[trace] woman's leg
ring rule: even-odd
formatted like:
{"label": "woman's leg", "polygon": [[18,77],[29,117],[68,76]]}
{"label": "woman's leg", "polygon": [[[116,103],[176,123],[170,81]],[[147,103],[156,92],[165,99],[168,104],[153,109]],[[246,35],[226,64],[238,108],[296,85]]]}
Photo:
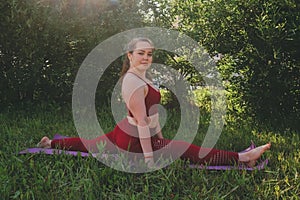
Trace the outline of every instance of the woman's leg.
{"label": "woman's leg", "polygon": [[86,152],[90,151],[91,152],[97,152],[99,151],[98,146],[99,144],[104,143],[105,145],[105,151],[114,152],[116,152],[116,148],[114,144],[113,143],[113,132],[109,133],[101,136],[94,139],[89,140],[77,137],[70,138],[66,138],[50,140],[48,137],[43,137],[40,143],[39,142],[39,147],[46,148],[55,148],[68,150]]}
{"label": "woman's leg", "polygon": [[[76,137],[72,138],[67,138],[59,139],[55,139],[51,141],[51,148],[54,148],[68,150],[75,151],[88,152],[88,148],[89,150],[90,148],[93,153],[95,150],[96,144],[96,140],[86,140],[82,138]],[[98,139],[97,137],[96,139]]]}
{"label": "woman's leg", "polygon": [[[256,160],[268,149],[270,148],[270,143],[256,148],[248,152],[244,153],[240,153],[234,152],[215,149],[204,148],[182,141],[172,141],[172,143],[164,149],[164,153],[168,156],[172,155],[170,156],[177,158],[180,156],[181,159],[192,161],[190,162],[199,164],[220,165],[231,165],[235,164],[239,162],[245,162],[251,164],[249,165],[254,165]],[[154,151],[155,151],[164,147],[171,142],[171,140],[163,139],[156,139],[156,138],[152,140],[153,146]],[[205,154],[201,158],[200,150]],[[184,152],[183,148],[187,149]]]}

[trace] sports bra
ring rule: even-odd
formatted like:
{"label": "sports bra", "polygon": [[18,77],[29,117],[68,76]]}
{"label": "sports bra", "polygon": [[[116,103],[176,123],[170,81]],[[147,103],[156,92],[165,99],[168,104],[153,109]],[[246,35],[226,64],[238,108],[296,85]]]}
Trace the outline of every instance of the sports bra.
{"label": "sports bra", "polygon": [[[148,92],[146,96],[145,95],[145,100],[146,112],[147,116],[150,116],[155,114],[158,113],[158,108],[157,104],[161,103],[160,102],[161,97],[160,92],[155,89],[152,85],[148,83],[140,77],[135,74],[131,72],[126,72],[129,73],[130,73],[134,75],[140,79],[147,84],[148,88]],[[127,107],[128,111],[128,115],[131,117],[133,117],[133,116],[129,109]]]}

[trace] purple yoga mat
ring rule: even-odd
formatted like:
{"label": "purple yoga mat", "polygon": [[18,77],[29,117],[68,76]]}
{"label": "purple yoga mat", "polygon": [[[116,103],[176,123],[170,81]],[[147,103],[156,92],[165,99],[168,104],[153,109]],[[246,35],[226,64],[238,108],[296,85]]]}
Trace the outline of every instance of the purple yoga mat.
{"label": "purple yoga mat", "polygon": [[[268,159],[264,160],[262,160],[254,167],[248,167],[244,165],[232,166],[226,166],[228,165],[220,166],[210,166],[200,165],[190,164],[189,167],[192,168],[200,169],[213,170],[246,170],[250,171],[255,170],[261,170],[265,168],[266,167],[268,163]],[[96,158],[97,154],[88,153],[84,152],[72,151],[63,150],[55,149],[35,148],[28,148],[18,153],[21,154],[27,154],[42,153],[51,155],[56,154],[63,154],[75,156],[80,156],[84,157],[91,156]],[[255,148],[255,144],[252,142],[250,146],[246,149],[241,152],[245,152]],[[63,136],[59,134],[57,134],[52,138],[55,139],[67,138],[67,136]],[[118,155],[113,154],[115,155],[112,156],[116,159],[118,159]],[[108,155],[103,153],[102,157],[107,157]]]}

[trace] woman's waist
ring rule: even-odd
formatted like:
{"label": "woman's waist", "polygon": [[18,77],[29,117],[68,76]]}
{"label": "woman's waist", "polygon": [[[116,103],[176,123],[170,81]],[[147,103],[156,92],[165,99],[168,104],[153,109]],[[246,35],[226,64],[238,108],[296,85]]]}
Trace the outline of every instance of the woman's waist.
{"label": "woman's waist", "polygon": [[[118,123],[116,128],[115,130],[117,135],[122,134],[122,133],[125,134],[138,138],[139,136],[139,134],[136,121],[133,117],[128,116],[122,120]],[[155,117],[151,117],[151,120],[149,124],[148,125],[150,131],[150,135],[153,136],[157,134],[157,127],[156,129],[157,124],[154,121],[156,120]],[[121,130],[121,134],[120,132]],[[158,122],[158,119],[157,120]]]}
{"label": "woman's waist", "polygon": [[[155,128],[156,128],[159,122],[159,117],[158,113],[151,115],[147,117],[146,122],[147,120],[147,124],[150,129]],[[128,116],[127,117],[128,123],[133,126],[137,126],[137,121],[134,117]]]}

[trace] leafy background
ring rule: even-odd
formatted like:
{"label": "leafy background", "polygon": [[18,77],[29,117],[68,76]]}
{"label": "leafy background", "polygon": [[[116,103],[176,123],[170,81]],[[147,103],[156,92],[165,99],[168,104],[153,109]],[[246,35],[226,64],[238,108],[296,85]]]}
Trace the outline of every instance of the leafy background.
{"label": "leafy background", "polygon": [[[299,171],[299,130],[300,126],[299,119],[300,69],[299,65],[300,25],[300,3],[296,0],[251,0],[247,1],[227,0],[170,0],[89,0],[1,0],[0,5],[0,142],[0,198],[5,199],[182,199],[299,199],[300,194]],[[226,124],[216,147],[238,151],[247,146],[252,139],[258,144],[272,141],[272,151],[267,153],[270,163],[266,170],[253,172],[237,171],[218,172],[186,169],[180,161],[176,162],[168,168],[146,174],[125,174],[111,169],[92,159],[72,158],[66,156],[26,155],[20,156],[16,152],[35,145],[45,133],[51,137],[58,132],[65,135],[77,136],[72,118],[71,107],[72,88],[77,71],[87,54],[102,41],[119,32],[146,26],[153,26],[173,29],[188,35],[205,47],[211,56],[221,58],[217,64],[226,91],[228,111],[226,117]],[[209,124],[211,104],[210,91],[205,86],[203,79],[184,58],[179,58],[169,52],[157,51],[155,55],[155,62],[166,64],[179,71],[182,75],[195,88],[190,95],[194,98],[193,102],[200,110],[199,131],[193,143],[200,145]],[[115,82],[119,77],[122,58],[118,58],[109,67],[99,82],[96,96],[99,121],[107,132],[116,124],[108,107]],[[168,110],[168,122],[164,128],[165,137],[172,137],[172,132],[176,132],[178,117],[178,103],[173,93],[162,87],[162,103]]]}

